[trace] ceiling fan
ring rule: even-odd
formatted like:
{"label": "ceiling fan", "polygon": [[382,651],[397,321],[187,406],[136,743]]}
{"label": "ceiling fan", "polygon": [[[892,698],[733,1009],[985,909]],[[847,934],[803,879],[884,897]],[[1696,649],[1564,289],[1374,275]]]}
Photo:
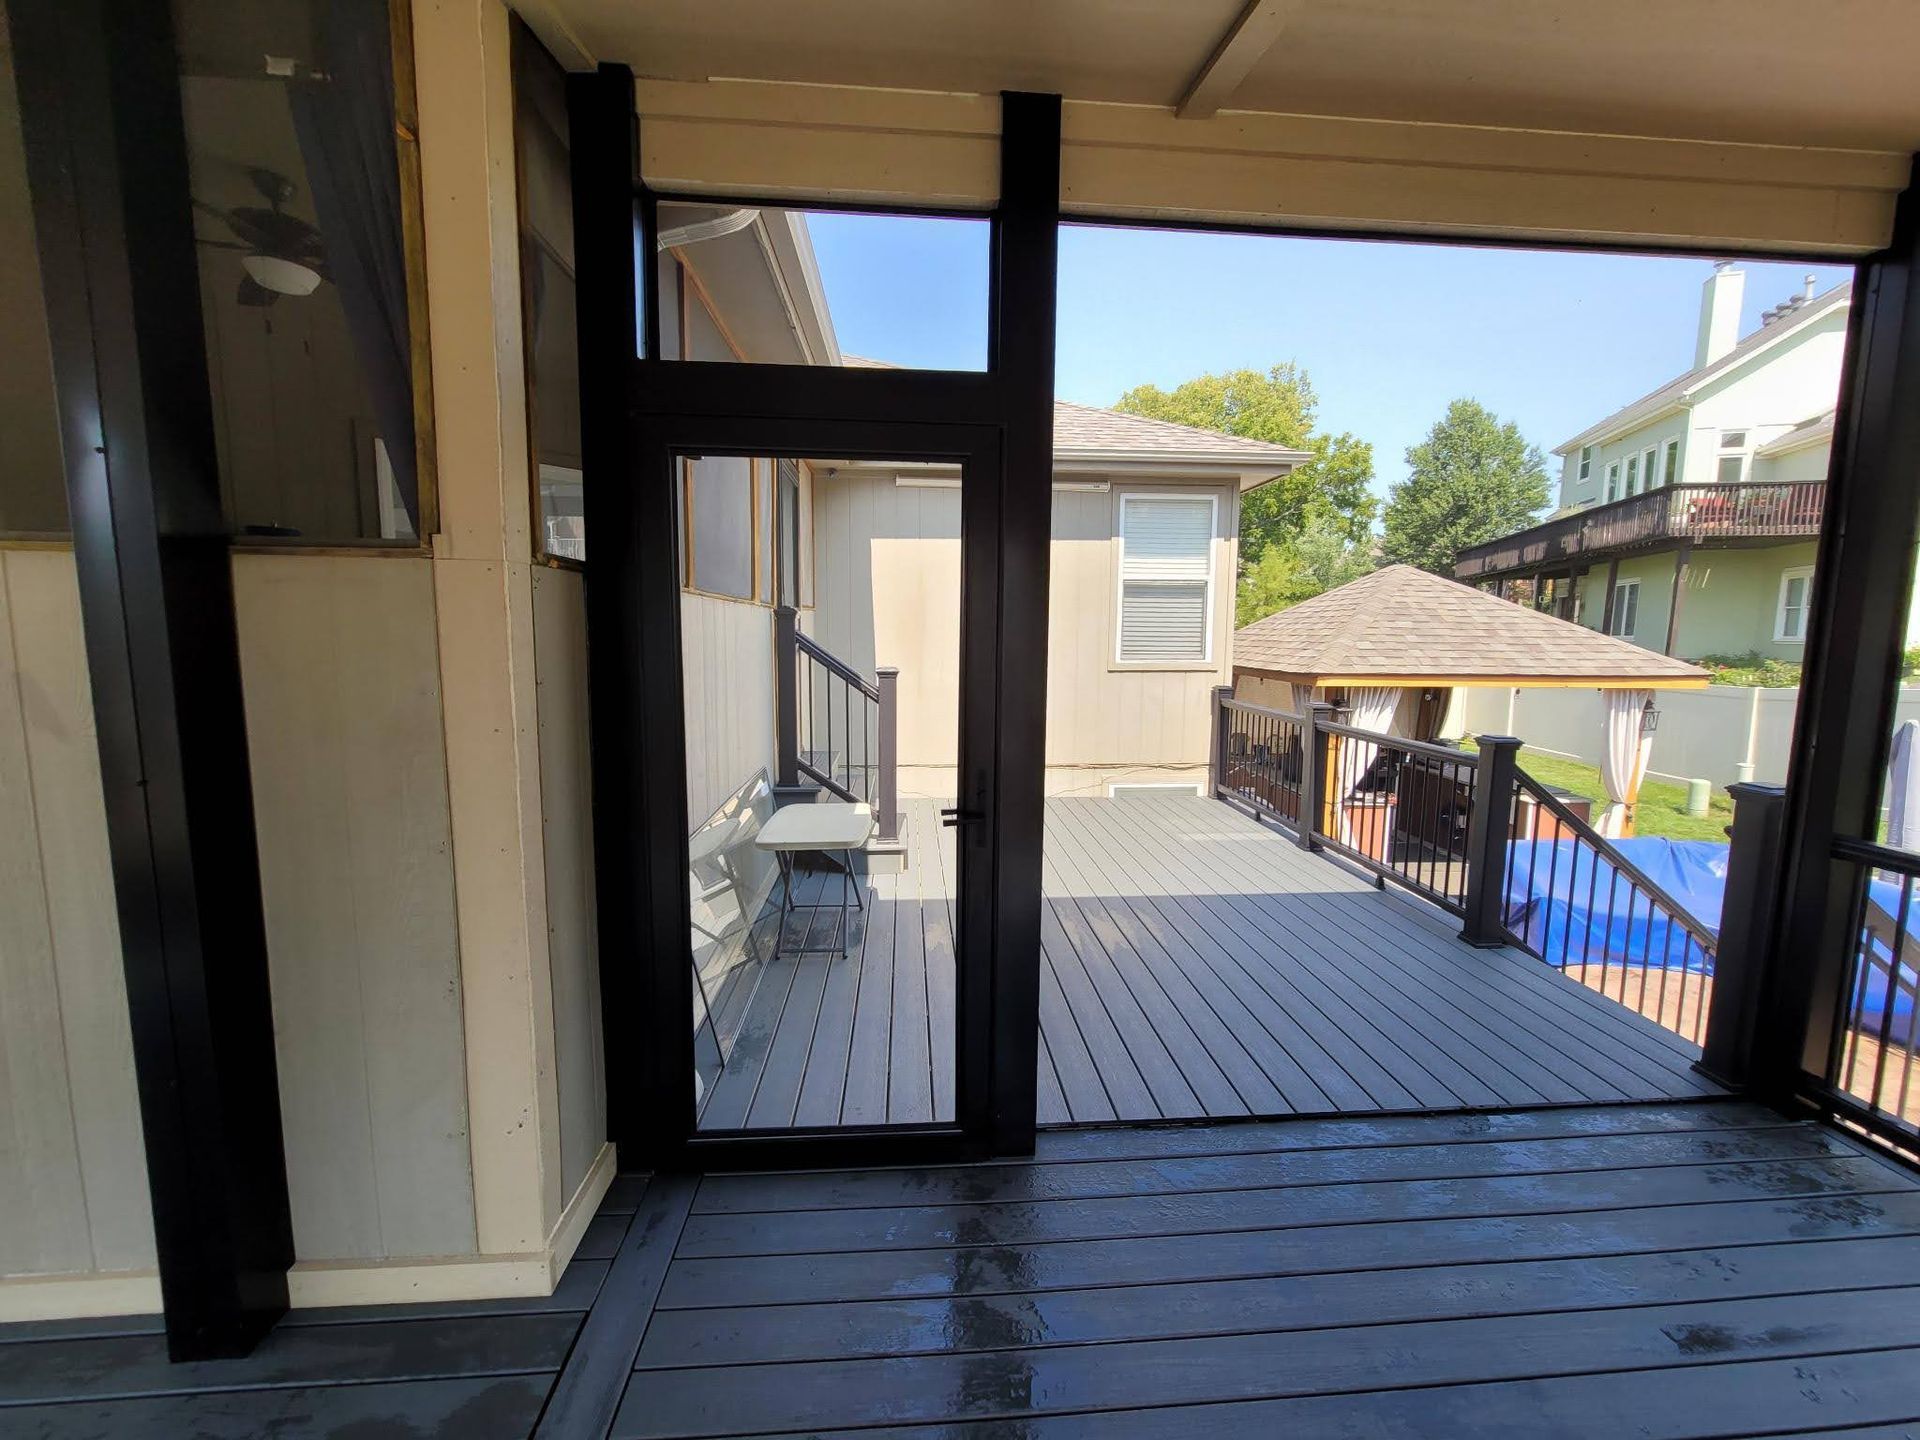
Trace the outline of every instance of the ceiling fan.
{"label": "ceiling fan", "polygon": [[306,296],[327,277],[324,251],[317,228],[283,209],[297,191],[289,177],[259,166],[246,171],[253,186],[267,202],[266,206],[236,206],[225,210],[195,199],[195,208],[220,220],[237,237],[237,241],[200,239],[201,245],[242,251],[243,274],[236,297],[241,306],[260,307],[272,305],[280,295]]}

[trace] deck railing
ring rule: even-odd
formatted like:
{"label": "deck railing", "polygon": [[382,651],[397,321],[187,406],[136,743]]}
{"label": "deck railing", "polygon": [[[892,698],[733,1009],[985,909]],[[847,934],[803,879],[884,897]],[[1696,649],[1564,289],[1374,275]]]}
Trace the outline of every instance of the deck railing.
{"label": "deck railing", "polygon": [[1825,481],[1687,485],[1665,487],[1582,510],[1462,551],[1456,556],[1455,579],[1470,581],[1551,568],[1561,563],[1589,559],[1670,541],[1716,541],[1817,536],[1825,505]]}
{"label": "deck railing", "polygon": [[1517,945],[1581,982],[1699,1045],[1707,1034],[1718,937],[1596,830],[1572,803],[1517,767],[1518,739],[1487,735],[1471,750],[1386,736],[1352,726],[1344,712],[1322,702],[1301,715],[1246,703],[1224,688],[1215,693],[1214,794],[1282,827],[1306,848],[1330,851],[1462,918],[1462,938],[1480,946]]}
{"label": "deck railing", "polygon": [[1852,871],[1856,916],[1841,1009],[1837,1015],[1825,1081],[1835,1095],[1856,1103],[1882,1125],[1904,1136],[1909,1149],[1920,1144],[1920,1060],[1915,1059],[1920,1034],[1920,890],[1920,855],[1857,841],[1838,841],[1835,860]]}
{"label": "deck railing", "polygon": [[1511,820],[1500,893],[1503,924],[1514,942],[1589,987],[1698,1044],[1705,1038],[1719,937],[1572,810],[1562,798],[1516,767],[1508,807]]}
{"label": "deck railing", "polygon": [[775,613],[776,695],[776,742],[779,784],[787,787],[811,781],[844,800],[868,803],[875,808],[878,839],[887,843],[899,838],[899,813],[897,774],[897,668],[880,667],[871,681],[798,629],[796,610],[781,606]]}

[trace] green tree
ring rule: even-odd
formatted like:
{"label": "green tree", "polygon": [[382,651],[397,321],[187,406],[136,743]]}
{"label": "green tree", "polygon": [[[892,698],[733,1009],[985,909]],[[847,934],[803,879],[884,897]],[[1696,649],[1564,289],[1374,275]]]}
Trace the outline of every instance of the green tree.
{"label": "green tree", "polygon": [[1149,383],[1129,390],[1114,407],[1120,411],[1311,451],[1313,458],[1289,475],[1248,494],[1242,507],[1240,530],[1241,563],[1247,569],[1258,563],[1270,546],[1301,530],[1313,505],[1321,505],[1354,543],[1365,543],[1378,508],[1370,489],[1374,476],[1372,446],[1345,432],[1337,435],[1314,434],[1318,400],[1306,372],[1290,361],[1264,372],[1248,369],[1198,376],[1167,392]]}
{"label": "green tree", "polygon": [[1373,567],[1365,542],[1356,542],[1346,530],[1344,521],[1323,504],[1310,505],[1302,526],[1266,547],[1258,559],[1245,567],[1236,592],[1235,625],[1241,626],[1304,601],[1367,573]]}
{"label": "green tree", "polygon": [[1541,450],[1527,443],[1514,422],[1504,422],[1473,399],[1457,399],[1422,441],[1406,451],[1409,476],[1390,491],[1384,517],[1383,557],[1390,563],[1408,563],[1437,574],[1450,575],[1458,550],[1524,528],[1548,502],[1548,478]]}

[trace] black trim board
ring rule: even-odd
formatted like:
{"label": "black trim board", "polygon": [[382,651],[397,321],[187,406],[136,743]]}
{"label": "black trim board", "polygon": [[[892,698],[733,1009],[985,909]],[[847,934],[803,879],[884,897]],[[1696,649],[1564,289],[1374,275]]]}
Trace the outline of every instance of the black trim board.
{"label": "black trim board", "polygon": [[168,1342],[176,1360],[245,1354],[285,1308],[292,1244],[266,948],[228,544],[224,532],[191,219],[188,160],[170,17],[165,5],[75,0],[9,8],[64,445],[63,449]]}

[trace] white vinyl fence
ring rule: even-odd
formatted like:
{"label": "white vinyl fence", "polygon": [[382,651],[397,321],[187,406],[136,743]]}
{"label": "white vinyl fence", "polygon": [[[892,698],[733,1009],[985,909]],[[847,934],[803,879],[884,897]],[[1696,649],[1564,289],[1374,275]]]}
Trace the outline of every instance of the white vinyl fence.
{"label": "white vinyl fence", "polygon": [[[1698,691],[1655,691],[1658,718],[1649,767],[1650,778],[1680,782],[1705,777],[1718,789],[1743,778],[1778,785],[1786,776],[1799,690],[1714,685]],[[1503,733],[1517,735],[1527,746],[1599,766],[1605,739],[1604,706],[1599,690],[1474,687],[1464,691],[1467,734]],[[1920,686],[1902,686],[1894,724],[1920,717]]]}

